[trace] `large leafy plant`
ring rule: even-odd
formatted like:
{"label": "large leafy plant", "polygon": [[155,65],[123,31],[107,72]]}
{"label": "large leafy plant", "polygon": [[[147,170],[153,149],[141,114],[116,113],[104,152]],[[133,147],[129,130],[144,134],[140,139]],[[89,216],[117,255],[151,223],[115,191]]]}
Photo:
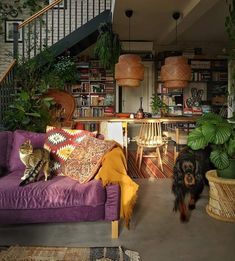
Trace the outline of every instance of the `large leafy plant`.
{"label": "large leafy plant", "polygon": [[50,117],[49,110],[53,103],[53,99],[49,97],[43,97],[41,92],[37,94],[34,90],[28,93],[26,90],[22,90],[14,96],[14,102],[10,105],[8,110],[5,115],[4,119],[5,127],[10,130],[22,129],[25,130],[37,132],[45,132],[46,128],[50,121]]}
{"label": "large leafy plant", "polygon": [[203,149],[208,146],[212,147],[211,148],[210,160],[217,169],[224,169],[228,167],[230,163],[230,159],[235,158],[235,124],[227,121],[228,120],[221,117],[221,116],[213,113],[209,113],[204,115],[198,119],[196,127],[189,135],[187,144],[194,150]]}
{"label": "large leafy plant", "polygon": [[15,84],[17,88],[17,93],[14,95],[12,104],[9,107],[5,114],[4,121],[4,125],[7,129],[12,130],[20,129],[34,131],[44,132],[47,126],[50,122],[50,109],[54,102],[52,98],[46,97],[46,93],[50,87],[62,88],[66,83],[70,83],[76,78],[76,67],[74,62],[67,56],[56,60],[47,52],[43,52],[43,59],[46,60],[43,67],[37,59],[32,59],[25,62],[19,61],[15,71]]}

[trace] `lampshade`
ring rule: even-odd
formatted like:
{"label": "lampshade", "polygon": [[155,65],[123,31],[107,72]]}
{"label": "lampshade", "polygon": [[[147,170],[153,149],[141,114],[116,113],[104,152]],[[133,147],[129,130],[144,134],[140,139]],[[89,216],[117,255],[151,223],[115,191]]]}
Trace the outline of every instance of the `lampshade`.
{"label": "lampshade", "polygon": [[119,57],[119,61],[118,62],[115,66],[115,77],[117,85],[121,86],[134,87],[138,87],[140,84],[140,80],[141,82],[144,78],[144,67],[142,63],[141,64],[141,59],[138,55],[132,54],[124,54]]}
{"label": "lampshade", "polygon": [[169,88],[183,88],[187,87],[189,82],[191,78],[191,69],[186,58],[182,56],[175,56],[173,57],[169,57],[165,59],[165,63],[166,64],[161,67],[161,72],[160,74],[161,80],[164,84],[164,87]]}

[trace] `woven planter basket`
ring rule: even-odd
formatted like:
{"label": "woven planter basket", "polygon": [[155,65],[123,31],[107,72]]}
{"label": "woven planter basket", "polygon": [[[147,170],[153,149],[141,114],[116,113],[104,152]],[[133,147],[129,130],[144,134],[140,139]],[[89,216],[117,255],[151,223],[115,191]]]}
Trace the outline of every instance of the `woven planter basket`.
{"label": "woven planter basket", "polygon": [[210,188],[209,193],[209,202],[206,208],[207,213],[212,217],[223,221],[234,222],[235,222],[235,179],[228,179],[222,178],[217,176],[217,174],[216,170],[211,170],[206,173],[206,178],[208,179]]}

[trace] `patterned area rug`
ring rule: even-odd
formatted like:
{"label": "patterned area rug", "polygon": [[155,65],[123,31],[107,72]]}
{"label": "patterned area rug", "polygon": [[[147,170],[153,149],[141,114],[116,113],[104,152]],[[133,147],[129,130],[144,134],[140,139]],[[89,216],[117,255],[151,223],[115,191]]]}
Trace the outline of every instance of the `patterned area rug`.
{"label": "patterned area rug", "polygon": [[29,247],[15,246],[11,246],[6,250],[0,251],[0,260],[3,261],[140,261],[140,258],[138,252],[133,251],[126,249],[122,247],[94,247],[90,248],[58,247]]}
{"label": "patterned area rug", "polygon": [[161,170],[158,162],[158,158],[143,158],[143,159],[140,170],[139,171],[135,161],[136,153],[136,151],[134,151],[130,150],[129,152],[128,150],[128,173],[131,178],[154,178],[159,179],[164,178],[168,178],[172,177],[173,173],[173,168],[174,164],[173,157],[173,152],[169,151],[168,151],[166,155],[162,154],[163,166],[163,173]]}

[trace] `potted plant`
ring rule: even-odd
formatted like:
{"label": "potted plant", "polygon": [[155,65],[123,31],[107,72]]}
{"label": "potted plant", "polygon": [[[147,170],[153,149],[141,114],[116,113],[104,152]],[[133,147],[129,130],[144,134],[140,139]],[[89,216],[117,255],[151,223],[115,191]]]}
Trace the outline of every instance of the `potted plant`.
{"label": "potted plant", "polygon": [[151,102],[150,104],[152,112],[152,117],[161,117],[162,113],[163,115],[166,114],[168,111],[168,107],[157,94],[154,94],[151,98]]}
{"label": "potted plant", "polygon": [[207,172],[206,176],[209,182],[210,189],[209,194],[209,201],[206,207],[206,210],[209,215],[217,219],[231,222],[235,222],[235,150],[235,125],[234,121],[223,118],[220,115],[212,113],[208,113],[198,119],[196,127],[189,135],[187,144],[194,150],[203,149],[207,146],[210,146],[211,150],[210,156],[210,160],[216,169]]}
{"label": "potted plant", "polygon": [[97,39],[97,41],[95,45],[94,52],[95,56],[98,58],[105,69],[110,69],[114,71],[115,64],[117,63],[121,52],[121,43],[119,37],[119,35],[112,30],[112,24],[110,23],[101,23],[99,27],[99,35]]}
{"label": "potted plant", "polygon": [[235,165],[235,123],[224,118],[217,114],[213,113],[209,113],[202,115],[198,120],[196,124],[196,128],[189,133],[188,142],[187,141],[188,146],[195,150],[203,149],[209,145],[211,149],[210,160],[217,170],[219,176],[225,178],[235,178],[235,171],[234,173]]}

